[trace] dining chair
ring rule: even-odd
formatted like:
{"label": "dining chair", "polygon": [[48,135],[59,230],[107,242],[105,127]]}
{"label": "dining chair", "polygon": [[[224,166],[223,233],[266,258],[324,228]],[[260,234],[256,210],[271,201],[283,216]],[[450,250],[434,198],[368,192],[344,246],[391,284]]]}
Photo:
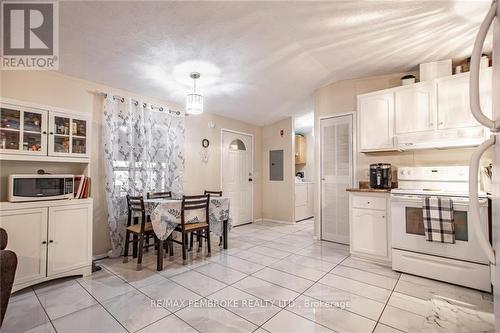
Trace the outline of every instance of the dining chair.
{"label": "dining chair", "polygon": [[[203,195],[183,196],[181,207],[181,223],[173,230],[181,233],[181,241],[177,241],[171,237],[169,241],[177,243],[182,245],[182,250],[183,264],[187,264],[187,257],[188,235],[190,233],[197,232],[199,238],[207,238],[207,256],[211,256],[210,232],[209,223],[209,208],[210,194]],[[200,218],[198,222],[192,223],[186,223],[186,213],[193,210],[204,211],[204,217]],[[199,240],[199,251],[202,247],[202,242]],[[171,247],[170,256],[173,256],[173,247]],[[200,234],[203,230],[204,235]]]}
{"label": "dining chair", "polygon": [[[205,190],[204,193],[205,195],[209,194],[211,198],[212,197],[222,197],[222,191],[213,191]],[[190,239],[190,250],[192,249],[193,245],[194,234],[192,233],[191,232]],[[199,242],[201,241],[201,237],[200,235],[201,231],[198,231],[197,234],[197,241]],[[222,243],[222,235],[220,238],[220,243]]]}
{"label": "dining chair", "polygon": [[[130,235],[133,235],[133,258],[137,257],[137,269],[142,270],[142,261],[145,237],[151,236],[156,238],[151,222],[147,222],[143,196],[133,196],[127,195],[127,202],[128,216],[125,240],[124,257],[123,261],[124,263],[128,262],[128,256],[130,240]],[[145,246],[154,246],[159,244],[153,244]],[[162,250],[158,252],[162,255]]]}
{"label": "dining chair", "polygon": [[148,192],[147,195],[147,199],[167,198],[172,198],[172,193],[171,191],[168,191],[164,192]]}

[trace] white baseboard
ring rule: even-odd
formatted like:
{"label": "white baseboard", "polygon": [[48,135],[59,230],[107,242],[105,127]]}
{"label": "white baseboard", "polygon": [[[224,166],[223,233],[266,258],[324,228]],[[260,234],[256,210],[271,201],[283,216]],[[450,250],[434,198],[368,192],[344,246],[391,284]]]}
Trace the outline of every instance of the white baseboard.
{"label": "white baseboard", "polygon": [[108,257],[108,253],[103,253],[105,254],[100,254],[92,256],[92,260],[94,261],[96,260],[100,260]]}
{"label": "white baseboard", "polygon": [[278,220],[266,218],[263,218],[260,220],[265,221],[271,222],[275,223],[288,224],[293,224],[296,222],[290,221]]}

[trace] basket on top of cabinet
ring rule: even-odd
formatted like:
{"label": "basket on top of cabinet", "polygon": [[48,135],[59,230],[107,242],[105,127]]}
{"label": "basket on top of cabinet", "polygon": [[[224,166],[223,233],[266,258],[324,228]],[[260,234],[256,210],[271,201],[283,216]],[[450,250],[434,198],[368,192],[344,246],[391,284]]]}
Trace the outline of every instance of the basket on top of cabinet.
{"label": "basket on top of cabinet", "polygon": [[90,145],[91,119],[90,115],[67,110],[1,98],[0,103],[0,155],[2,160],[28,160],[78,162],[88,162],[90,155]]}

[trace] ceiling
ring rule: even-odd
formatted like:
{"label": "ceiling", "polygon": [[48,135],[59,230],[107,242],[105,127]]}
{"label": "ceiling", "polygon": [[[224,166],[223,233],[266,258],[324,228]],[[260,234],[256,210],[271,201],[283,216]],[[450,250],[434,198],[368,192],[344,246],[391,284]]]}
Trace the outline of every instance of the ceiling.
{"label": "ceiling", "polygon": [[469,56],[478,27],[489,6],[490,1],[359,1],[291,2],[77,2],[60,1],[60,72],[182,105],[186,95],[192,88],[189,72],[198,71],[202,74],[198,86],[205,99],[205,111],[259,125],[270,124],[287,116],[304,114],[313,110],[313,93],[315,89],[330,82],[345,79],[412,70],[420,63],[448,58],[460,59]]}

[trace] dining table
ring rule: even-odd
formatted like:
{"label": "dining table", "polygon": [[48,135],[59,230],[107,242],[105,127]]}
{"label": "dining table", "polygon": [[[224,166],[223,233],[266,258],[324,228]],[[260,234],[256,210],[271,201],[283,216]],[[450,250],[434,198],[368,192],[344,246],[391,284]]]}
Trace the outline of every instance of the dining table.
{"label": "dining table", "polygon": [[[181,222],[182,199],[168,198],[156,198],[152,199],[145,199],[144,202],[146,211],[150,216],[154,232],[161,241],[166,240],[174,230]],[[222,237],[222,244],[224,249],[228,249],[228,234],[232,226],[232,220],[230,216],[230,199],[227,197],[210,197],[209,208],[209,221],[210,231],[217,236]],[[185,223],[196,223],[204,220],[204,210],[186,210]]]}

